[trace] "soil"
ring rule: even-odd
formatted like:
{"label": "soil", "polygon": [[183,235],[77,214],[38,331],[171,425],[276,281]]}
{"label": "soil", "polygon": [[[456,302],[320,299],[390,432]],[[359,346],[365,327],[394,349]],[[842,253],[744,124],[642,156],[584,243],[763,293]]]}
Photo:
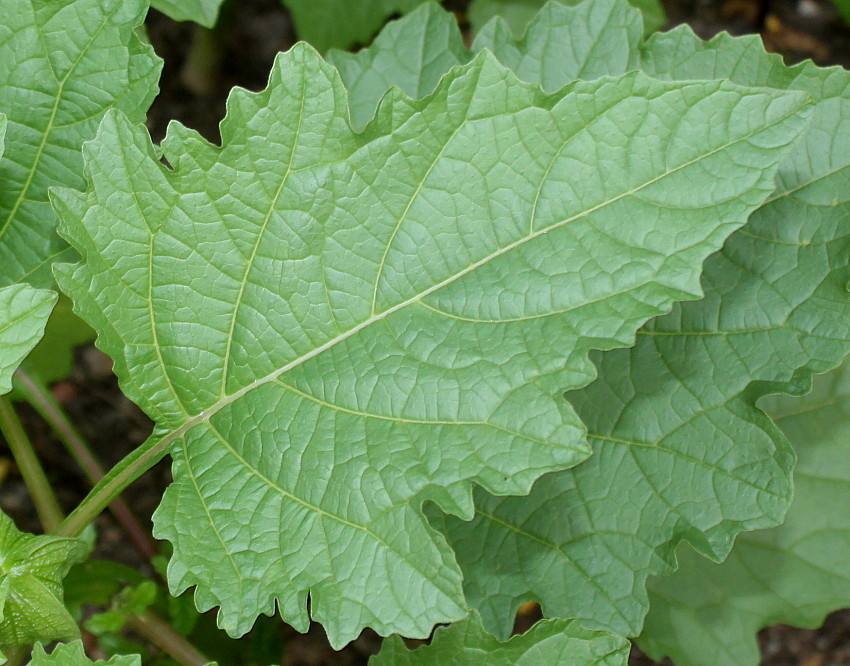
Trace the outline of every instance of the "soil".
{"label": "soil", "polygon": [[[146,26],[155,49],[165,60],[160,94],[150,113],[148,125],[154,141],[163,139],[169,121],[178,120],[213,141],[219,141],[218,123],[225,113],[225,100],[230,88],[238,85],[255,91],[264,87],[274,55],[296,42],[291,23],[279,0],[233,0],[225,5],[218,27],[198,38],[199,29],[191,24],[178,24],[152,10]],[[840,64],[850,69],[850,31],[827,0],[664,0],[670,26],[686,21],[705,39],[722,30],[735,34],[760,33],[768,49],[781,53],[789,64],[810,58],[820,65]],[[147,438],[153,424],[120,392],[108,358],[91,346],[78,349],[73,375],[53,386],[54,394],[107,467],[116,462]],[[819,630],[800,630],[778,624],[759,633],[763,666],[850,666],[850,609],[832,614]],[[84,478],[47,427],[31,409],[21,407],[22,418],[66,510],[72,509],[89,490]],[[303,636],[286,627],[285,665],[290,666],[362,664],[380,647],[380,639],[369,630],[342,652],[332,652],[320,627],[315,626]],[[39,525],[21,478],[8,458],[0,457],[0,478],[4,478],[0,505],[26,530],[39,532]],[[105,512],[98,520],[99,540],[95,556],[116,560],[152,573],[144,559],[132,547],[110,515]],[[164,461],[127,490],[125,497],[146,526],[171,476]],[[200,66],[196,54],[204,49],[204,39],[219,45],[211,68]],[[518,618],[516,630],[525,630],[539,616],[539,609],[530,607]],[[669,665],[669,661],[653,662],[634,648],[630,666]],[[451,0],[445,5],[462,12],[467,0]]]}

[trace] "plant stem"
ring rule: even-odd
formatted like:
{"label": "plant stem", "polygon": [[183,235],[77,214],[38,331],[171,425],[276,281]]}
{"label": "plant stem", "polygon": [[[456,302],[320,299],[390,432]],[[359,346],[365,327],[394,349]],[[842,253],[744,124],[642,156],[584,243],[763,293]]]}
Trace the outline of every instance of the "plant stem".
{"label": "plant stem", "polygon": [[128,619],[128,626],[144,638],[162,650],[182,666],[204,666],[209,663],[209,659],[202,654],[181,635],[174,630],[171,626],[149,611],[139,614],[131,615]]}
{"label": "plant stem", "polygon": [[[63,523],[63,513],[12,405],[8,400],[0,397],[0,428],[7,440],[32,496],[45,530],[65,536],[76,536],[109,502],[108,498],[97,511],[82,512],[90,516],[75,533],[64,533],[63,528],[77,512]],[[203,666],[209,662],[199,651],[169,625],[149,610],[139,615],[130,615],[128,623],[134,630],[169,655],[182,666]],[[148,445],[147,455],[126,457],[110,474],[111,479],[124,479],[123,488],[164,455],[165,443],[157,458],[154,447]],[[17,651],[10,649],[7,653],[8,664],[19,663],[26,654],[26,648]],[[109,489],[113,485],[104,478],[105,484],[99,484],[90,496],[102,485]],[[154,444],[160,444],[159,440],[153,439]],[[148,464],[147,468],[142,469],[142,464]],[[91,454],[86,447],[84,453]],[[119,469],[118,475],[112,473]],[[85,500],[81,507],[87,506]]]}
{"label": "plant stem", "polygon": [[77,508],[58,527],[54,533],[61,536],[78,536],[123,490],[157,463],[165,456],[170,439],[165,437],[159,437],[154,434],[143,444],[130,453],[101,479]]}
{"label": "plant stem", "polygon": [[5,666],[20,666],[24,661],[28,654],[27,646],[16,646],[14,647],[10,647],[4,648],[4,653],[6,657]]}
{"label": "plant stem", "polygon": [[0,398],[0,429],[5,437],[31,495],[41,522],[46,532],[51,532],[59,527],[63,519],[63,514],[49,482],[33,449],[30,441],[10,401],[5,398]]}
{"label": "plant stem", "polygon": [[[15,373],[17,390],[39,413],[50,426],[79,465],[92,485],[96,485],[104,476],[105,472],[83,437],[70,421],[47,387],[38,379],[19,369]],[[148,560],[156,554],[151,538],[124,501],[117,498],[110,503],[109,508],[119,523],[134,543],[138,551]]]}

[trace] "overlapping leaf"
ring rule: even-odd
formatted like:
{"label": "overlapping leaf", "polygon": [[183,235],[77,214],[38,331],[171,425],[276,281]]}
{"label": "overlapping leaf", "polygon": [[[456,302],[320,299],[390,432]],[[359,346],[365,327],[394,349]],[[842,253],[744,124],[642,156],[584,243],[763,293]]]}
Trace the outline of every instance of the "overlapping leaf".
{"label": "overlapping leaf", "polygon": [[50,653],[46,653],[44,649],[40,644],[35,646],[29,666],[141,666],[141,659],[140,655],[114,656],[107,660],[101,660],[93,661],[86,656],[83,645],[81,641],[75,641],[70,643],[57,645]]}
{"label": "overlapping leaf", "polygon": [[177,21],[191,21],[208,28],[213,27],[217,21],[219,12],[224,0],[151,0],[151,6]]}
{"label": "overlapping leaf", "polygon": [[371,0],[359,2],[348,0],[283,0],[283,4],[291,11],[298,37],[307,41],[322,52],[332,47],[346,48],[358,42],[363,43],[371,39],[389,17],[395,13],[403,13],[411,10],[425,0]]}
{"label": "overlapping leaf", "polygon": [[413,98],[421,98],[432,91],[441,77],[452,67],[469,61],[474,53],[486,48],[522,79],[540,83],[546,91],[554,92],[577,79],[593,79],[608,75],[618,75],[637,68],[639,61],[638,47],[642,37],[641,14],[624,0],[596,0],[572,5],[555,2],[548,3],[530,24],[524,37],[516,39],[507,24],[500,20],[490,22],[476,38],[471,50],[467,50],[455,18],[431,1],[406,17],[387,25],[370,47],[355,54],[332,50],[327,57],[338,69],[349,91],[354,127],[363,127],[372,117],[380,99],[391,86],[397,86]]}
{"label": "overlapping leaf", "polygon": [[[11,285],[0,289],[0,396],[8,392],[12,389],[12,373],[41,338],[48,318],[56,302],[56,294],[46,290],[35,289],[26,285]],[[5,144],[6,118],[0,113],[0,159],[2,159]]]}
{"label": "overlapping leaf", "polygon": [[51,312],[56,302],[56,294],[49,290],[35,289],[27,285],[12,285],[0,289],[0,395],[10,392],[12,385],[12,375],[18,366],[41,338]]}
{"label": "overlapping leaf", "polygon": [[642,52],[643,67],[653,75],[684,79],[727,77],[739,83],[805,91],[818,101],[811,130],[780,168],[776,192],[705,266],[703,301],[685,304],[645,327],[632,350],[610,352],[597,360],[600,377],[592,386],[567,396],[589,428],[594,455],[576,470],[544,478],[522,502],[480,494],[476,499],[481,511],[471,525],[448,518],[446,528],[465,574],[468,600],[483,611],[486,626],[508,630],[516,604],[527,598],[540,600],[548,614],[584,618],[589,624],[629,635],[638,633],[647,607],[645,577],[673,567],[675,543],[684,538],[709,558],[724,558],[737,531],[777,524],[790,501],[793,454],[784,438],[753,403],[761,394],[792,389],[811,374],[833,368],[850,349],[850,297],[847,292],[850,219],[850,76],[842,69],[822,70],[808,64],[787,70],[778,57],[765,54],[758,39],[721,36],[706,45],[685,28],[651,39]]}
{"label": "overlapping leaf", "polygon": [[650,586],[650,609],[640,642],[645,649],[654,655],[670,654],[678,666],[713,666],[719,662],[731,666],[748,666],[760,660],[755,634],[759,629],[777,622],[813,628],[819,625],[827,613],[850,605],[850,560],[847,555],[850,542],[850,402],[850,365],[816,380],[814,393],[801,399],[773,399],[767,407],[794,446],[799,459],[795,473],[795,498],[788,516],[780,527],[740,535],[726,563],[714,564],[686,548],[679,552],[679,570],[671,576],[653,580]]}
{"label": "overlapping leaf", "polygon": [[38,641],[47,641],[79,636],[78,626],[62,602],[62,580],[72,565],[86,554],[86,546],[77,539],[33,535],[18,531],[9,517],[0,511],[0,647],[28,645]]}
{"label": "overlapping leaf", "polygon": [[464,518],[472,515],[471,482],[500,494],[523,494],[543,472],[570,466],[585,457],[584,429],[560,394],[592,379],[588,349],[629,345],[636,327],[677,300],[696,297],[701,263],[771,190],[776,164],[804,126],[805,95],[740,88],[724,82],[662,83],[637,75],[576,85],[550,96],[517,80],[486,53],[444,79],[433,96],[415,103],[393,92],[362,135],[350,131],[346,92],[334,69],[303,45],[280,59],[263,94],[233,93],[218,149],[177,125],[162,146],[173,172],[162,166],[144,133],[112,113],[87,151],[88,194],[63,191],[56,199],[65,234],[85,260],[58,270],[59,283],[98,332],[127,393],[159,423],[150,447],[171,447],[175,479],[155,517],[156,533],[176,545],[168,576],[174,593],[195,584],[198,607],[221,606],[220,624],[235,636],[248,630],[258,613],[273,613],[276,599],[285,620],[304,630],[308,592],[312,617],[324,623],[333,645],[352,639],[366,624],[382,632],[427,637],[434,623],[457,619],[466,613],[455,556],[417,510],[423,499]]}
{"label": "overlapping leaf", "polygon": [[141,121],[157,90],[159,63],[150,46],[142,44],[132,31],[142,20],[148,4],[142,0],[74,0],[59,3],[42,0],[0,0],[0,112],[8,116],[7,151],[0,163],[0,287],[24,281],[38,287],[52,286],[51,266],[54,260],[74,258],[67,246],[55,233],[56,219],[46,197],[49,186],[83,187],[81,145],[93,136],[105,110],[118,107],[136,121]]}
{"label": "overlapping leaf", "polygon": [[627,666],[630,646],[627,640],[602,632],[586,630],[573,620],[544,620],[537,623],[528,631],[503,643],[484,631],[478,613],[472,612],[468,618],[449,626],[437,629],[429,645],[411,651],[397,635],[384,641],[381,652],[370,660],[371,666],[410,666],[439,664],[443,666],[539,666],[543,664],[568,664],[572,666]]}
{"label": "overlapping leaf", "polygon": [[[486,25],[490,20],[497,16],[502,18],[513,34],[522,35],[528,25],[537,15],[538,10],[546,4],[548,0],[472,0],[469,10],[469,21],[476,32]],[[661,28],[665,22],[665,14],[663,8],[658,0],[627,0],[630,4],[640,10],[643,16],[644,27],[645,33],[651,33]],[[580,4],[581,0],[558,0],[558,2],[569,5]]]}

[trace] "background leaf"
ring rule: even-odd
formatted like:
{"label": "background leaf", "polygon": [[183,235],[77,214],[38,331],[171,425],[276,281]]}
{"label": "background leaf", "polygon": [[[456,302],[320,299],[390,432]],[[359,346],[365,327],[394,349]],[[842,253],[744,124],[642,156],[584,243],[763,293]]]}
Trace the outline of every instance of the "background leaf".
{"label": "background leaf", "polygon": [[[640,75],[576,85],[551,96],[518,81],[486,53],[444,79],[433,96],[416,103],[394,92],[362,135],[349,129],[347,96],[335,70],[303,44],[279,59],[266,92],[232,94],[220,149],[175,125],[162,148],[174,172],[161,165],[148,138],[116,114],[109,114],[86,152],[91,187],[85,196],[66,189],[56,196],[65,234],[85,261],[56,269],[62,287],[99,334],[99,345],[112,356],[123,388],[159,425],[150,447],[171,448],[175,479],[155,517],[156,533],[176,545],[168,576],[174,594],[195,584],[199,609],[220,605],[220,623],[234,636],[247,631],[258,613],[273,613],[276,599],[287,622],[306,630],[308,592],[312,617],[323,623],[334,646],[352,639],[368,624],[380,632],[427,637],[433,625],[466,614],[454,555],[418,511],[425,499],[458,516],[472,517],[471,483],[501,494],[524,494],[538,475],[578,463],[585,455],[582,426],[560,394],[592,379],[589,349],[629,345],[635,328],[679,299],[696,297],[701,264],[771,191],[776,163],[804,125],[804,95],[740,88],[723,82],[661,83]],[[708,176],[716,186],[697,187]]]}
{"label": "background leaf", "polygon": [[[522,36],[527,26],[549,0],[472,0],[469,10],[469,22],[476,33],[495,17],[501,17],[514,35]],[[640,10],[643,17],[644,30],[647,35],[660,29],[666,21],[664,9],[658,0],[627,0],[631,5]],[[551,0],[567,5],[574,5],[581,4],[582,0]],[[574,36],[580,34],[577,30],[573,32]]]}
{"label": "background leaf", "polygon": [[753,404],[759,396],[773,392],[802,390],[811,372],[822,372],[836,365],[850,349],[847,257],[850,250],[847,234],[850,148],[848,144],[848,73],[839,69],[821,70],[810,64],[788,70],[778,57],[765,54],[758,38],[734,39],[722,35],[706,45],[685,27],[651,39],[642,56],[644,68],[654,75],[675,78],[727,77],[742,84],[771,86],[805,91],[818,101],[811,129],[780,169],[776,193],[705,267],[703,301],[681,305],[665,318],[651,322],[639,336],[635,349],[597,356],[600,378],[588,388],[568,396],[589,429],[594,455],[576,470],[543,478],[523,501],[477,495],[478,515],[471,525],[447,518],[446,529],[464,571],[467,599],[481,610],[486,627],[508,632],[516,606],[527,598],[541,601],[547,615],[580,617],[589,625],[628,635],[638,634],[647,605],[645,577],[674,567],[674,546],[684,538],[707,557],[725,558],[738,531],[778,524],[790,500],[793,454],[785,439]]}
{"label": "background leaf", "polygon": [[568,664],[572,666],[627,666],[630,646],[627,640],[601,632],[588,631],[572,620],[542,620],[522,635],[518,635],[503,643],[483,630],[479,616],[474,612],[466,618],[450,626],[437,628],[429,645],[410,651],[399,636],[393,636],[384,641],[380,653],[370,660],[370,666],[407,666],[439,664],[443,666],[501,666],[507,664],[514,666],[538,666],[542,664]]}
{"label": "background leaf", "polygon": [[141,659],[140,655],[114,656],[108,660],[101,660],[93,661],[87,658],[81,641],[74,641],[66,644],[57,644],[49,654],[45,652],[43,646],[39,644],[35,646],[29,666],[141,666]]}
{"label": "background leaf", "polygon": [[757,630],[778,622],[812,628],[819,626],[827,613],[847,606],[850,599],[850,562],[847,557],[850,534],[850,422],[850,367],[846,364],[838,370],[816,380],[814,392],[803,398],[775,398],[764,405],[793,443],[799,459],[795,473],[795,498],[785,522],[777,528],[741,534],[724,564],[714,564],[686,548],[679,550],[679,571],[668,577],[652,580],[650,587],[650,609],[640,642],[644,649],[655,656],[671,655],[678,666],[713,666],[718,663],[745,666],[759,662],[759,651],[755,636]]}
{"label": "background leaf", "polygon": [[56,302],[57,294],[48,290],[34,289],[26,285],[12,285],[0,289],[0,395],[10,392],[12,385],[12,375],[22,361],[41,338],[51,312]]}
{"label": "background leaf", "polygon": [[[48,317],[56,302],[56,294],[46,290],[37,290],[25,285],[12,285],[0,289],[0,396],[8,392],[12,389],[12,374],[42,336]],[[4,154],[7,123],[5,116],[0,113],[0,159]]]}
{"label": "background leaf", "polygon": [[192,21],[208,28],[212,28],[216,23],[223,0],[151,0],[151,6],[176,21]]}
{"label": "background leaf", "polygon": [[92,137],[106,109],[119,108],[137,122],[141,122],[157,91],[160,62],[149,45],[141,44],[132,29],[141,23],[148,6],[144,0],[73,0],[59,3],[40,0],[0,0],[3,23],[0,33],[0,112],[8,116],[7,153],[0,162],[0,287],[23,281],[38,287],[52,287],[51,266],[54,260],[75,257],[55,232],[56,218],[46,198],[49,186],[83,187],[81,145]]}
{"label": "background leaf", "polygon": [[554,92],[577,79],[590,80],[608,75],[619,75],[638,67],[642,31],[640,14],[624,0],[595,0],[571,5],[553,2],[546,5],[530,23],[524,37],[516,38],[504,21],[491,21],[478,35],[470,51],[466,48],[455,18],[433,2],[427,3],[402,19],[392,22],[380,33],[371,46],[356,53],[332,50],[327,57],[339,70],[349,92],[353,125],[361,129],[373,117],[379,101],[391,86],[397,86],[411,97],[420,98],[432,92],[438,81],[451,67],[468,62],[474,53],[486,48],[522,79],[540,83],[545,91]]}

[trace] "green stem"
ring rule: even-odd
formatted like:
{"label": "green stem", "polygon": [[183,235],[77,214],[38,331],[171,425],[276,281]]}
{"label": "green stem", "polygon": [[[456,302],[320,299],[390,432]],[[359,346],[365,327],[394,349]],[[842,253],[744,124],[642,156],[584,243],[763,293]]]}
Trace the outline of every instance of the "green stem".
{"label": "green stem", "polygon": [[[83,470],[90,483],[94,486],[104,477],[105,472],[83,437],[70,421],[47,387],[37,378],[19,369],[15,373],[17,390],[39,413],[50,426],[72,456]],[[155,548],[147,533],[125,502],[121,498],[117,498],[109,504],[109,509],[136,546],[137,550],[148,560],[155,555]]]}
{"label": "green stem", "polygon": [[128,455],[107,473],[95,486],[85,499],[59,526],[54,533],[60,536],[77,536],[122,492],[132,483],[160,461],[166,454],[170,438],[152,435],[147,441]]}
{"label": "green stem", "polygon": [[208,659],[168,624],[148,610],[140,614],[132,615],[128,618],[128,626],[141,636],[149,641],[183,666],[204,666],[209,663]]}
{"label": "green stem", "polygon": [[3,649],[7,660],[4,666],[21,666],[28,655],[28,650],[26,646],[17,646],[13,647],[7,647]]}
{"label": "green stem", "polygon": [[4,435],[31,495],[41,522],[46,532],[52,532],[59,527],[63,519],[63,514],[50,484],[10,401],[5,398],[0,398],[0,430]]}

